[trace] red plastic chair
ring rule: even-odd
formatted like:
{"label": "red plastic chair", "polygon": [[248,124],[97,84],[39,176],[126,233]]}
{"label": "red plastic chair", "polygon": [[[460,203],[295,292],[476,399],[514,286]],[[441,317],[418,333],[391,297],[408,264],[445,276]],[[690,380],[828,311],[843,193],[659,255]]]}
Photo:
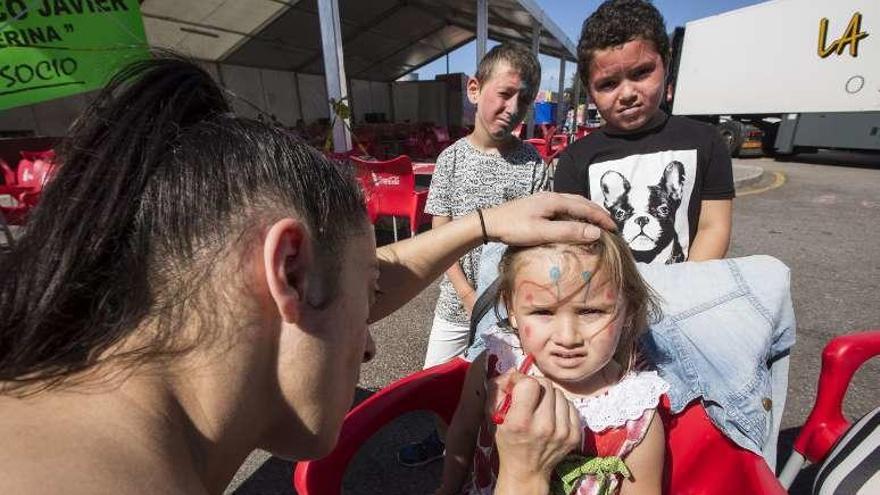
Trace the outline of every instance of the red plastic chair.
{"label": "red plastic chair", "polygon": [[55,151],[50,149],[45,151],[21,151],[22,158],[18,165],[16,173],[17,186],[32,187],[37,191],[41,190],[50,177],[55,163],[56,156]]}
{"label": "red plastic chair", "polygon": [[548,141],[542,138],[531,138],[524,141],[533,145],[536,149],[541,157],[546,160],[546,157],[550,156],[550,151],[548,147]]}
{"label": "red plastic chair", "polygon": [[[403,414],[419,410],[433,411],[449,423],[458,403],[460,391],[469,363],[457,357],[449,362],[413,374],[389,385],[364,401],[348,413],[343,424],[338,444],[333,452],[321,460],[298,463],[292,482],[300,495],[339,494],[347,466],[363,443],[384,426]],[[690,404],[682,413],[673,416],[668,413],[668,402],[660,409],[667,435],[667,454],[664,472],[664,493],[729,495],[756,494],[772,495],[785,493],[764,460],[759,456],[736,446],[713,425],[702,407],[697,403]]]}
{"label": "red plastic chair", "polygon": [[18,163],[14,185],[5,187],[0,186],[0,194],[7,193],[15,199],[16,204],[12,206],[0,206],[0,210],[9,225],[24,225],[30,212],[37,204],[45,185],[51,178],[54,172],[56,155],[53,149],[45,151],[21,151],[22,158]]}
{"label": "red plastic chair", "polygon": [[579,124],[575,133],[575,140],[580,139],[588,135],[598,128],[593,127],[589,127],[585,125]]}
{"label": "red plastic chair", "polygon": [[353,156],[350,160],[358,166],[370,171],[372,179],[372,188],[369,201],[373,202],[373,207],[377,216],[391,216],[393,220],[395,241],[397,241],[397,230],[396,217],[408,217],[411,236],[415,235],[421,225],[431,221],[430,215],[425,215],[424,210],[428,193],[427,189],[416,188],[412,162],[409,156],[402,155],[387,161],[368,161]]}
{"label": "red plastic chair", "polygon": [[554,135],[556,130],[557,126],[553,124],[548,124],[540,124],[541,133],[540,137],[546,139]]}
{"label": "red plastic chair", "polygon": [[838,336],[830,341],[823,350],[821,368],[815,405],[795,440],[792,453],[780,475],[780,480],[785,487],[789,487],[800,470],[809,462],[816,464],[825,459],[835,444],[852,424],[844,417],[842,405],[849,385],[856,371],[867,361],[873,357],[880,355],[880,329]]}
{"label": "red plastic chair", "polygon": [[567,134],[554,134],[551,138],[549,148],[550,146],[551,153],[563,151],[567,147],[569,143]]}

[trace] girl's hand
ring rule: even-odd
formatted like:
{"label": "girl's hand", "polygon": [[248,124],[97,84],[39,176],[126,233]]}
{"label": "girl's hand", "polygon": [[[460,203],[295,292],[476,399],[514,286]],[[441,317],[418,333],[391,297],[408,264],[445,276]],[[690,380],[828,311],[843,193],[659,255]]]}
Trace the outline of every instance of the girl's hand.
{"label": "girl's hand", "polygon": [[489,399],[486,404],[492,408],[485,413],[491,415],[502,402],[506,391],[512,394],[511,404],[503,424],[498,426],[495,437],[500,463],[496,494],[509,493],[547,493],[549,489],[549,480],[553,469],[568,453],[580,447],[582,434],[580,420],[572,404],[546,379],[528,377],[512,370],[489,384]]}
{"label": "girl's hand", "polygon": [[[615,230],[616,226],[606,211],[596,204],[578,195],[553,193],[544,192],[509,202],[483,212],[487,234],[490,239],[503,242],[510,245],[535,245],[551,242],[592,242],[598,238],[600,229]],[[552,219],[568,217],[575,219],[571,221],[555,220]]]}

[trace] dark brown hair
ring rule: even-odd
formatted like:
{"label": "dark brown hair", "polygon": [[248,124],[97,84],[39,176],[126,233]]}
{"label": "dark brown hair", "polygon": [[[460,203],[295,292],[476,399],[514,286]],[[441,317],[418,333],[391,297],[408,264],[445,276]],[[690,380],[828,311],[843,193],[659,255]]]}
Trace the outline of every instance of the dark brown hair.
{"label": "dark brown hair", "polygon": [[[268,221],[294,215],[305,224],[326,274],[336,274],[345,240],[366,225],[363,198],[350,170],[334,165],[282,129],[232,115],[221,90],[206,72],[188,60],[166,56],[133,64],[119,73],[78,121],[61,156],[62,166],[47,186],[22,239],[5,259],[0,260],[0,393],[26,388],[39,390],[56,386],[110,358],[139,363],[191,349],[196,343],[182,344],[179,331],[185,318],[201,321],[200,330],[215,326],[206,322],[222,299],[205,295],[214,287],[230,285],[236,273],[223,273],[223,257],[254,237]],[[146,322],[151,322],[149,335],[139,334],[136,348],[117,353],[121,343]],[[326,275],[327,293],[334,293],[335,276]],[[240,308],[246,298],[241,298],[233,305]]]}
{"label": "dark brown hair", "polygon": [[621,45],[637,38],[650,42],[661,57],[664,66],[668,67],[670,56],[670,44],[663,17],[654,5],[644,0],[606,0],[584,21],[577,48],[578,68],[581,79],[585,87],[589,87],[589,68],[595,51]]}
{"label": "dark brown hair", "polygon": [[498,296],[508,309],[509,315],[513,296],[515,276],[527,256],[541,250],[568,251],[593,254],[597,256],[596,272],[603,271],[612,287],[619,293],[624,306],[615,308],[615,314],[625,313],[620,340],[614,356],[615,361],[627,372],[633,368],[639,356],[638,345],[640,338],[647,330],[649,324],[660,319],[660,308],[657,295],[641,276],[636,267],[636,263],[628,246],[618,235],[602,231],[597,241],[588,245],[555,243],[531,247],[509,247],[499,263],[499,274],[500,282]]}
{"label": "dark brown hair", "polygon": [[490,80],[496,67],[499,62],[505,62],[518,73],[522,81],[531,93],[527,96],[529,101],[533,100],[537,94],[541,77],[541,68],[538,60],[530,51],[519,45],[508,43],[503,43],[492,48],[480,61],[475,77],[481,85]]}

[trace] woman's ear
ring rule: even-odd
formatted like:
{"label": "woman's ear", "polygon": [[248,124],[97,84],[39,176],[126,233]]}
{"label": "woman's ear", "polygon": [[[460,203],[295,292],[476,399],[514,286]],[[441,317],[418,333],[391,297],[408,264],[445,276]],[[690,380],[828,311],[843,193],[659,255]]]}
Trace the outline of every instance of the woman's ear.
{"label": "woman's ear", "polygon": [[267,285],[281,317],[288,324],[299,320],[301,313],[301,305],[306,301],[308,270],[312,266],[313,258],[310,247],[311,243],[305,226],[300,222],[290,217],[278,221],[270,227],[265,237],[263,247],[263,259]]}

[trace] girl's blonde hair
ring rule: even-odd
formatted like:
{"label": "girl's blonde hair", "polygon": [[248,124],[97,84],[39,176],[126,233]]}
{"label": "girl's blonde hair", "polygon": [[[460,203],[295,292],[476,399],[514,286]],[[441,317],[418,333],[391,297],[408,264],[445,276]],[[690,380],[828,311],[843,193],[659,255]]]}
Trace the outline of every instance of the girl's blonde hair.
{"label": "girl's blonde hair", "polygon": [[615,361],[627,372],[634,368],[639,357],[638,346],[641,336],[647,331],[648,325],[660,319],[659,297],[641,276],[636,267],[635,261],[626,243],[616,234],[602,231],[598,240],[587,245],[577,244],[548,244],[531,247],[509,247],[499,263],[499,273],[500,283],[498,291],[498,299],[504,302],[509,314],[512,306],[515,276],[527,256],[539,250],[581,249],[598,257],[595,272],[603,271],[608,278],[608,283],[618,291],[622,305],[615,308],[615,314],[620,315],[622,310],[625,315],[620,340],[614,356]]}

